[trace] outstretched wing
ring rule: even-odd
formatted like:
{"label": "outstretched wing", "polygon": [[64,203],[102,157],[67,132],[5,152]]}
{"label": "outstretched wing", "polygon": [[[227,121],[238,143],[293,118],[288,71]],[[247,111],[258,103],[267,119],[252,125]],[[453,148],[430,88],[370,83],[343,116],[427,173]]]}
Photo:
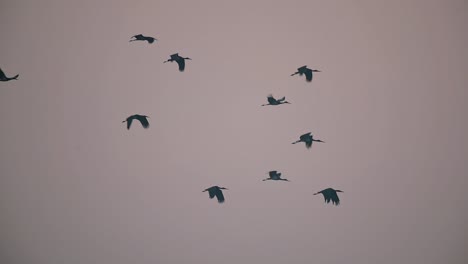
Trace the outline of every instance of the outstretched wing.
{"label": "outstretched wing", "polygon": [[0,79],[6,79],[6,75],[5,74],[0,67]]}
{"label": "outstretched wing", "polygon": [[209,194],[209,198],[211,199],[215,197],[215,195],[216,191],[212,188],[209,188],[208,190]]}
{"label": "outstretched wing", "polygon": [[304,72],[306,77],[306,81],[311,82],[313,77],[312,70],[310,69],[306,69]]}
{"label": "outstretched wing", "polygon": [[340,200],[338,196],[336,191],[331,191],[330,194],[330,198],[333,204],[335,204],[337,207],[340,203]]}
{"label": "outstretched wing", "polygon": [[133,119],[133,117],[129,117],[131,118],[127,118],[127,129],[130,129]]}
{"label": "outstretched wing", "polygon": [[267,99],[270,104],[275,104],[276,102],[276,101],[272,95],[268,95]]}
{"label": "outstretched wing", "polygon": [[146,117],[140,116],[138,119],[141,123],[143,127],[143,128],[147,129],[149,127],[149,123]]}
{"label": "outstretched wing", "polygon": [[283,97],[279,99],[276,100],[279,102],[281,102],[285,100],[285,97]]}
{"label": "outstretched wing", "polygon": [[185,60],[182,58],[178,59],[176,61],[178,64],[180,73],[181,72],[183,72],[185,68]]}
{"label": "outstretched wing", "polygon": [[146,37],[146,40],[149,41],[147,42],[151,44],[152,43],[156,40],[155,38],[151,37]]}
{"label": "outstretched wing", "polygon": [[221,190],[217,190],[215,194],[219,203],[223,203],[225,200],[224,196]]}
{"label": "outstretched wing", "polygon": [[312,137],[311,132],[308,132],[308,133],[301,135],[300,138],[303,142],[304,141],[311,137]]}

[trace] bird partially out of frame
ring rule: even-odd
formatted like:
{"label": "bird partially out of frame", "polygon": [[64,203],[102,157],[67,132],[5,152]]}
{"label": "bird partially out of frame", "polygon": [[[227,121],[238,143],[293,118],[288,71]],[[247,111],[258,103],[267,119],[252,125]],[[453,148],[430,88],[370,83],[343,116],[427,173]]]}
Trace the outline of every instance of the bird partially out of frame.
{"label": "bird partially out of frame", "polygon": [[185,70],[185,60],[193,60],[190,58],[186,57],[182,57],[177,54],[179,53],[175,53],[175,54],[170,55],[170,59],[169,59],[163,62],[165,63],[167,62],[171,62],[176,61],[179,67],[179,71],[182,72]]}
{"label": "bird partially out of frame", "polygon": [[272,105],[289,104],[291,104],[287,101],[285,101],[285,97],[283,97],[279,99],[275,99],[272,95],[268,95],[267,100],[268,100],[268,104],[263,104],[262,106]]}
{"label": "bird partially out of frame", "polygon": [[18,80],[19,75],[18,74],[12,77],[7,77],[1,68],[0,69],[0,81],[6,82],[7,81],[14,80]]}
{"label": "bird partially out of frame", "polygon": [[143,128],[147,129],[149,127],[149,123],[147,119],[150,116],[136,114],[131,116],[130,116],[123,121],[121,122],[123,123],[127,122],[127,129],[130,129],[132,122],[135,119],[139,121],[142,124]]}
{"label": "bird partially out of frame", "polygon": [[301,77],[304,73],[305,74],[307,83],[308,82],[311,82],[313,78],[313,72],[321,72],[318,70],[314,70],[307,68],[307,66],[306,65],[297,69],[297,72],[296,72],[290,75],[293,76],[299,74]]}
{"label": "bird partially out of frame", "polygon": [[305,142],[306,148],[311,148],[313,142],[320,142],[325,143],[325,142],[321,140],[317,140],[313,138],[313,135],[311,135],[311,132],[308,132],[308,133],[301,135],[299,140],[296,141],[291,144],[295,144],[301,142]]}
{"label": "bird partially out of frame", "polygon": [[139,41],[146,41],[150,44],[151,44],[156,40],[158,40],[154,38],[149,36],[145,36],[141,34],[136,35],[132,36],[131,40],[128,42]]}
{"label": "bird partially out of frame", "polygon": [[281,173],[279,173],[276,171],[269,171],[268,174],[269,174],[269,178],[263,179],[263,181],[271,180],[278,181],[278,180],[283,181],[288,181],[290,180],[281,178]]}
{"label": "bird partially out of frame", "polygon": [[340,190],[336,190],[332,188],[328,188],[314,194],[315,195],[322,193],[324,197],[326,203],[329,203],[330,201],[337,206],[340,204],[340,200],[337,194],[337,192],[344,192]]}
{"label": "bird partially out of frame", "polygon": [[229,190],[226,188],[217,186],[213,186],[209,188],[208,188],[203,191],[204,192],[208,191],[209,195],[209,198],[212,199],[216,196],[218,203],[223,203],[225,200],[222,190]]}

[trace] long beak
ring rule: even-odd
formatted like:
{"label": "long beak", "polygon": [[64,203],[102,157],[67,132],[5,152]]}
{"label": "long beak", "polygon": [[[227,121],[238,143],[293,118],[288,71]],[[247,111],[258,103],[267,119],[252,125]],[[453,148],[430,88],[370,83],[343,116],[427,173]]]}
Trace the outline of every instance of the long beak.
{"label": "long beak", "polygon": [[291,144],[295,144],[300,142],[300,140],[296,141]]}

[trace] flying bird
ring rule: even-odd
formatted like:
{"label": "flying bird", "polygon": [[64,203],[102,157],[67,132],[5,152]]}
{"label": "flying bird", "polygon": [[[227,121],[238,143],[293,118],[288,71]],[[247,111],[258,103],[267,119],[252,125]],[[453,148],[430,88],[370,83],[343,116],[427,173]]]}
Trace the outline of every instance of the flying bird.
{"label": "flying bird", "polygon": [[305,142],[306,148],[311,148],[313,142],[320,142],[325,143],[325,142],[321,140],[317,140],[313,138],[313,135],[311,135],[311,132],[308,132],[308,133],[301,135],[299,140],[296,141],[291,144],[295,144],[301,142]]}
{"label": "flying bird", "polygon": [[262,106],[272,105],[289,104],[290,104],[289,102],[285,101],[285,97],[279,98],[281,99],[276,99],[271,95],[270,94],[267,98],[268,102],[268,104],[263,104]]}
{"label": "flying bird", "polygon": [[227,188],[215,186],[211,186],[213,187],[208,188],[203,191],[204,192],[208,191],[210,200],[216,196],[218,203],[223,203],[225,200],[222,190],[228,190]]}
{"label": "flying bird", "polygon": [[154,38],[149,36],[145,36],[141,34],[136,35],[132,36],[131,40],[128,42],[137,41],[146,41],[150,44],[151,44],[156,40],[158,40]]}
{"label": "flying bird", "polygon": [[307,66],[306,65],[297,69],[297,72],[296,72],[290,75],[293,76],[299,74],[301,77],[304,73],[305,74],[307,83],[308,82],[311,82],[313,77],[313,72],[321,72],[318,70],[314,70],[307,68]]}
{"label": "flying bird", "polygon": [[7,81],[14,80],[18,80],[19,75],[18,74],[13,77],[7,77],[4,72],[3,72],[1,68],[0,69],[0,81],[6,82]]}
{"label": "flying bird", "polygon": [[322,193],[324,197],[326,203],[329,203],[331,199],[332,203],[333,205],[334,203],[337,207],[339,205],[340,201],[339,196],[338,198],[337,192],[344,192],[340,190],[335,190],[332,188],[328,188],[314,194],[315,195]]}
{"label": "flying bird", "polygon": [[147,129],[149,127],[149,123],[147,119],[148,118],[149,118],[148,116],[144,115],[135,114],[135,115],[130,116],[123,121],[121,122],[123,123],[127,122],[127,129],[130,129],[131,124],[134,119],[138,120],[142,124],[143,128]]}
{"label": "flying bird", "polygon": [[272,180],[276,181],[279,180],[284,181],[288,181],[290,180],[281,178],[281,173],[279,173],[276,171],[269,171],[268,174],[269,174],[269,178],[263,179],[263,181]]}
{"label": "flying bird", "polygon": [[185,57],[185,58],[178,55],[178,53],[176,53],[171,55],[170,54],[170,59],[169,59],[163,62],[165,63],[167,62],[171,62],[176,61],[179,67],[179,71],[182,72],[184,71],[185,67],[185,60],[192,60],[191,58]]}

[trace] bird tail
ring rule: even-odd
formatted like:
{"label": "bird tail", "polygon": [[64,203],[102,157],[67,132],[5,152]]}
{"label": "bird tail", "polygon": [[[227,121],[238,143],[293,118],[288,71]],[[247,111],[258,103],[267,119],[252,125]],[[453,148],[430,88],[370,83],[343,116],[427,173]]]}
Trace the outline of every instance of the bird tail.
{"label": "bird tail", "polygon": [[18,74],[10,79],[14,80],[12,79],[17,80],[18,80],[19,74]]}

